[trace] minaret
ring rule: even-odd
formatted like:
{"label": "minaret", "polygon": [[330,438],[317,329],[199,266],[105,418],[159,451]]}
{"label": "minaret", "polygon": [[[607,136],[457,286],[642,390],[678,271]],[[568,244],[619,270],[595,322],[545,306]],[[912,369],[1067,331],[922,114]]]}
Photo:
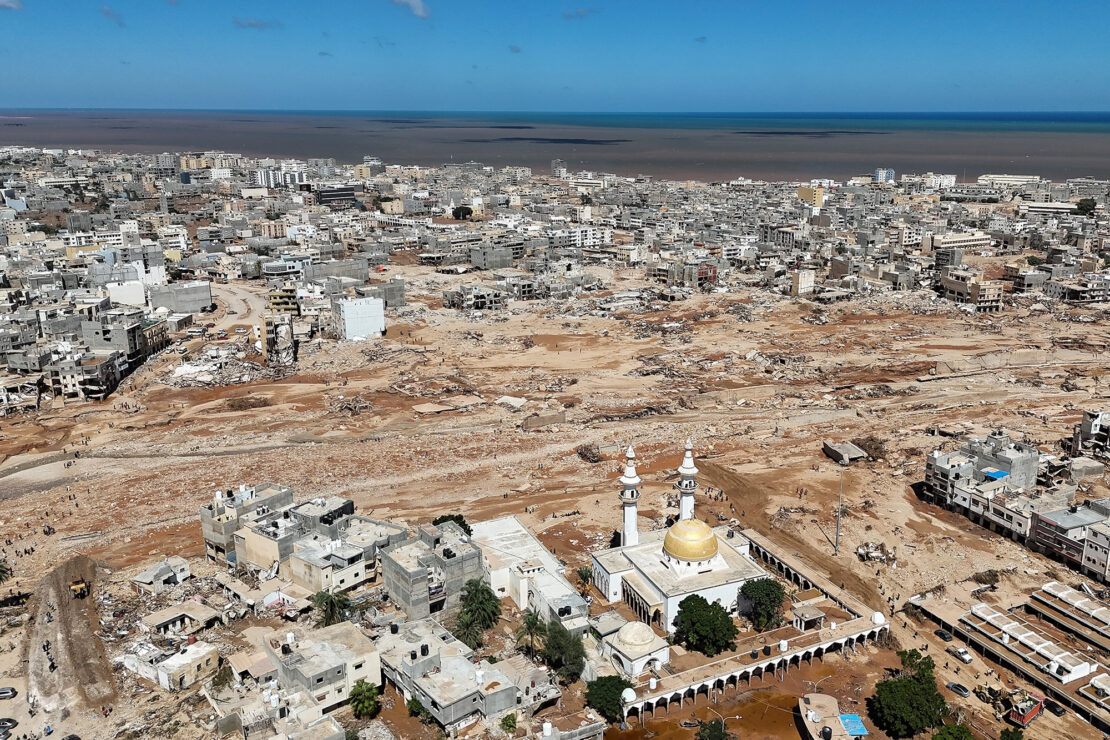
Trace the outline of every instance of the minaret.
{"label": "minaret", "polygon": [[637,518],[638,514],[638,501],[641,495],[638,489],[641,480],[636,471],[635,464],[635,452],[630,445],[626,453],[626,464],[624,472],[620,479],[623,488],[619,496],[622,506],[623,522],[621,540],[621,546],[633,546],[638,544]]}
{"label": "minaret", "polygon": [[699,471],[695,464],[692,449],[692,441],[687,437],[685,448],[685,454],[682,462],[677,471],[681,477],[679,481],[673,485],[680,493],[679,506],[679,520],[692,519],[694,511],[694,491],[699,487],[695,477]]}

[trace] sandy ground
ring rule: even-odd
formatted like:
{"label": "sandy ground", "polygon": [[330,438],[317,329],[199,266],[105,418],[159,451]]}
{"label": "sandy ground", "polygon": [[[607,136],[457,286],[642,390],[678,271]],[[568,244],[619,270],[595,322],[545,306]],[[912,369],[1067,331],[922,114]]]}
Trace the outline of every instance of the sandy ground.
{"label": "sandy ground", "polygon": [[[667,503],[685,437],[694,439],[703,485],[723,490],[728,498],[715,502],[699,492],[697,513],[704,518],[735,517],[823,565],[835,580],[879,608],[942,582],[960,581],[985,568],[1014,568],[1001,587],[1012,592],[1040,584],[1057,565],[917,499],[910,486],[922,479],[926,451],[956,442],[928,433],[936,425],[978,432],[999,426],[1051,449],[1087,407],[1101,406],[1109,391],[1097,348],[1059,349],[1062,338],[1078,335],[1095,344],[1107,341],[1102,324],[1075,324],[1068,315],[1014,307],[1001,315],[973,316],[915,293],[869,298],[825,308],[742,288],[640,312],[611,315],[591,311],[602,294],[574,302],[512,304],[509,310],[472,317],[439,307],[439,295],[449,279],[417,266],[393,268],[409,282],[409,305],[392,318],[387,337],[374,342],[302,345],[298,366],[285,378],[220,387],[179,388],[166,381],[178,357],[164,354],[104,403],[75,403],[4,421],[0,428],[0,519],[14,544],[4,547],[21,586],[65,556],[84,552],[118,569],[170,554],[201,554],[197,508],[219,488],[270,481],[292,485],[300,498],[335,493],[353,498],[360,513],[414,523],[459,510],[471,520],[516,513],[573,567],[608,540],[619,520],[616,478],[625,446],[635,444],[644,485],[641,527],[660,526],[676,509]],[[822,439],[849,440],[871,435],[884,445],[880,459],[855,464],[845,472],[840,554],[831,555],[841,468],[821,454]],[[260,307],[256,284],[221,286],[220,326],[249,325]],[[854,548],[868,540],[898,548],[899,568],[859,563]],[[430,402],[444,404],[461,395],[479,395],[483,404],[440,414],[418,414],[413,407]],[[562,411],[567,420],[526,433],[520,423],[529,415]],[[358,396],[371,405],[357,416],[334,410],[340,398]],[[245,396],[264,399],[269,405],[247,411],[230,411],[227,400]],[[644,283],[620,272],[605,275],[613,292]],[[588,464],[574,452],[582,444],[597,444],[605,462]],[[528,399],[517,413],[494,403],[502,394]],[[950,374],[952,364],[989,363],[992,369]],[[895,637],[909,645],[914,628],[896,619]],[[1037,349],[1056,354],[1031,366],[1021,353]],[[43,536],[46,522],[58,532]]]}

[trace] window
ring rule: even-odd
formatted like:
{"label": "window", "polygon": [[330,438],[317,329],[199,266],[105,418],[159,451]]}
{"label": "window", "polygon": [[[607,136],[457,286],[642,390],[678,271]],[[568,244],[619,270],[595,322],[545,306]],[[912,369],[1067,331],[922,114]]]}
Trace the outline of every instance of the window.
{"label": "window", "polygon": [[363,668],[364,664],[364,662],[359,662],[361,663],[358,663],[353,666],[353,670],[359,670]]}
{"label": "window", "polygon": [[316,683],[319,684],[323,682],[323,677],[319,677],[316,679]]}

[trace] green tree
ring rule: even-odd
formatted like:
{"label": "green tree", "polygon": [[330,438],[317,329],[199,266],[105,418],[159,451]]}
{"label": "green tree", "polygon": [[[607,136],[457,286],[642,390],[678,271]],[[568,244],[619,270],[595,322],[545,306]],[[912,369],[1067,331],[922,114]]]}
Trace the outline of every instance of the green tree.
{"label": "green tree", "polygon": [[511,713],[503,716],[500,722],[500,726],[503,731],[508,734],[511,735],[515,733],[517,726],[517,722],[515,713]]}
{"label": "green tree", "polygon": [[329,626],[344,620],[346,611],[350,608],[349,598],[343,593],[331,593],[323,590],[316,593],[313,600],[314,607],[321,612],[323,625]]}
{"label": "green tree", "polygon": [[527,642],[529,655],[534,658],[536,654],[536,639],[542,640],[546,635],[547,629],[547,625],[535,610],[530,609],[524,612],[521,625],[516,632],[516,639],[518,643]]}
{"label": "green tree", "polygon": [[710,604],[700,595],[691,595],[681,601],[674,621],[676,642],[684,643],[689,649],[696,650],[710,657],[734,647],[733,641],[738,631],[731,617],[718,603]]}
{"label": "green tree", "polygon": [[908,738],[940,724],[947,712],[946,702],[937,689],[934,673],[935,665],[931,657],[924,657],[916,650],[897,652],[902,664],[902,670],[893,678],[876,684],[875,693],[868,701],[869,712],[875,724],[893,738]]}
{"label": "green tree", "polygon": [[745,582],[740,590],[740,594],[750,602],[752,622],[758,630],[776,626],[781,618],[783,600],[786,596],[784,587],[777,581],[771,578],[763,578]]}
{"label": "green tree", "polygon": [[954,725],[945,725],[932,735],[932,740],[975,740],[969,727],[963,724],[956,724]]}
{"label": "green tree", "polygon": [[352,688],[350,694],[350,705],[355,719],[365,719],[375,717],[380,710],[379,693],[379,687],[362,679],[359,679]]}
{"label": "green tree", "polygon": [[468,580],[464,585],[462,592],[461,607],[462,612],[469,613],[479,627],[483,630],[488,629],[498,622],[501,612],[501,604],[499,599],[486,583],[477,578]]}
{"label": "green tree", "polygon": [[574,636],[558,620],[550,620],[546,626],[546,636],[541,654],[545,662],[554,669],[561,680],[567,684],[572,683],[580,677],[585,665],[585,648],[580,638]]}
{"label": "green tree", "polygon": [[359,740],[359,735],[357,730],[350,728],[344,728],[344,740]]}
{"label": "green tree", "polygon": [[463,205],[457,206],[452,210],[452,217],[456,220],[465,220],[470,218],[473,214],[473,209],[468,206]]}
{"label": "green tree", "polygon": [[432,522],[433,525],[437,526],[446,522],[453,522],[459,525],[462,530],[469,536],[472,535],[472,529],[462,514],[455,514],[447,514],[436,517]]}
{"label": "green tree", "polygon": [[699,727],[695,736],[696,740],[735,740],[736,735],[728,731],[724,721],[720,719],[715,719],[704,723]]}
{"label": "green tree", "polygon": [[627,688],[632,688],[632,683],[619,676],[612,675],[600,677],[588,683],[586,689],[586,704],[595,710],[603,717],[610,722],[615,722],[623,719],[623,705],[621,699],[622,692]]}
{"label": "green tree", "polygon": [[1039,265],[1043,263],[1043,258],[1039,256],[1035,255],[1028,255],[1026,259],[1027,264],[1034,267]]}
{"label": "green tree", "polygon": [[5,560],[0,560],[0,583],[5,582],[11,578],[13,574],[13,570],[9,561]]}
{"label": "green tree", "polygon": [[1011,728],[1007,727],[1002,729],[999,736],[999,740],[1024,740],[1024,734],[1022,729],[1018,728]]}
{"label": "green tree", "polygon": [[1093,198],[1081,198],[1078,202],[1074,211],[1075,214],[1088,217],[1095,211],[1097,204]]}
{"label": "green tree", "polygon": [[476,649],[481,646],[483,633],[484,631],[474,615],[471,612],[463,610],[460,613],[453,631],[454,636],[472,649]]}

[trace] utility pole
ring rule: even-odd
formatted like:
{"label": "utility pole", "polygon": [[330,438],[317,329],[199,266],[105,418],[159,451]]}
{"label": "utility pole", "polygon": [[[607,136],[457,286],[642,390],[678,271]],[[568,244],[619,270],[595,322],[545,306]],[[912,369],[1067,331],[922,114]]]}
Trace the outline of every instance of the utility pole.
{"label": "utility pole", "polygon": [[842,466],[840,481],[840,487],[838,501],[837,518],[835,538],[834,549],[834,556],[838,556],[839,550],[839,542],[841,518],[844,480],[844,471]]}

